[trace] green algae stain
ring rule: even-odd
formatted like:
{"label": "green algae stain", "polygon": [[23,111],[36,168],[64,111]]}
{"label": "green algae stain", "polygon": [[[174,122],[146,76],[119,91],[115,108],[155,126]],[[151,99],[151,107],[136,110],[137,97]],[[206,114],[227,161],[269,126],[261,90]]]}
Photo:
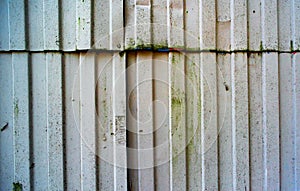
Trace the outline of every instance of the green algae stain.
{"label": "green algae stain", "polygon": [[14,102],[14,113],[15,117],[18,117],[19,111],[19,101],[17,98]]}
{"label": "green algae stain", "polygon": [[21,183],[15,182],[17,183],[13,183],[13,191],[22,191],[23,190],[22,186],[23,187]]}

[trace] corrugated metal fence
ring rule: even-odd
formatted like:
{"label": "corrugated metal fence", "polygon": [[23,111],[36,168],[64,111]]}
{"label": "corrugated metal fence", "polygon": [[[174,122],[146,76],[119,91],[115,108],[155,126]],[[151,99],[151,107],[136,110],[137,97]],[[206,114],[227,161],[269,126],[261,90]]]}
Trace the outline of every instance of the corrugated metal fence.
{"label": "corrugated metal fence", "polygon": [[109,1],[95,0],[42,0],[0,0],[0,129],[0,190],[103,190],[225,190],[300,190],[300,52],[300,0],[188,0],[184,1],[170,0],[113,0]]}

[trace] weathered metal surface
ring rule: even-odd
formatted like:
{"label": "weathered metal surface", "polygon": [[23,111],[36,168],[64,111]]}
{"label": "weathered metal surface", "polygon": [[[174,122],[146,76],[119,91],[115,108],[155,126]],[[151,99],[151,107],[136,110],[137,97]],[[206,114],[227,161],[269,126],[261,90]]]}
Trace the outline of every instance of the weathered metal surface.
{"label": "weathered metal surface", "polygon": [[1,9],[0,50],[30,50],[34,51],[49,50],[61,50],[70,51],[86,49],[119,50],[141,48],[181,48],[189,50],[217,50],[228,51],[245,50],[258,51],[264,50],[281,51],[290,51],[299,50],[299,40],[300,36],[298,23],[300,18],[299,2],[295,0],[278,1],[214,0],[205,1],[195,0],[187,1],[165,0],[129,0],[125,1],[121,0],[106,1],[76,0],[49,1],[21,0],[16,1],[8,0],[1,0]]}
{"label": "weathered metal surface", "polygon": [[17,183],[21,184],[24,190],[34,189],[49,190],[84,190],[88,189],[111,190],[161,190],[251,190],[277,190],[282,189],[295,190],[299,189],[299,131],[298,127],[299,99],[299,79],[298,54],[258,53],[238,53],[230,54],[173,52],[173,53],[132,52],[123,54],[115,53],[44,53],[1,53],[1,102],[1,148],[0,187],[8,191]]}
{"label": "weathered metal surface", "polygon": [[206,1],[195,0],[187,1],[165,0],[117,0],[107,1],[79,0],[45,1],[26,0],[0,0],[0,92],[0,190],[11,190],[18,187],[26,190],[210,190],[300,190],[300,132],[299,128],[300,94],[300,66],[299,41],[300,2],[295,0],[277,1],[216,0]]}

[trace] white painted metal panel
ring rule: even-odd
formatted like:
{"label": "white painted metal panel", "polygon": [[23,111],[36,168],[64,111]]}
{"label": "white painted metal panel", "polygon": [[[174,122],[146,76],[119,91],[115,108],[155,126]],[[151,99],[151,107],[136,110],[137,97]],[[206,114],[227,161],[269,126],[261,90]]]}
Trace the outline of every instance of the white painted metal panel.
{"label": "white painted metal panel", "polygon": [[[1,134],[1,187],[9,189],[21,183],[24,190],[34,189],[83,190],[87,188],[105,190],[126,190],[128,181],[128,188],[132,190],[156,189],[161,190],[194,190],[217,189],[221,190],[242,189],[275,190],[284,189],[294,190],[298,188],[299,144],[298,115],[299,111],[298,80],[298,55],[270,53],[250,53],[248,58],[246,53],[227,54],[221,53],[170,53],[134,52],[123,55],[116,53],[67,53],[63,55],[59,53],[7,53],[1,55],[1,87],[6,94],[1,94],[1,120],[3,124]],[[148,148],[146,161],[141,161],[142,154],[137,152],[137,148]],[[150,165],[148,169],[136,169],[135,164]],[[125,127],[125,111],[127,107],[127,115],[131,115]],[[135,119],[143,119],[147,123],[141,123]],[[126,167],[135,169],[127,172]],[[128,136],[124,133],[127,128]]]}
{"label": "white painted metal panel", "polygon": [[300,93],[299,36],[300,2],[295,0],[276,1],[260,0],[247,1],[243,0],[127,0],[98,1],[88,0],[37,1],[33,0],[0,0],[0,91],[0,189],[7,190],[21,188],[25,190],[215,190],[300,190],[300,132],[299,127]]}
{"label": "white painted metal panel", "polygon": [[58,0],[52,1],[54,0],[44,0],[43,3],[43,19],[44,41],[44,45],[43,50],[59,50],[60,48],[59,19],[59,2]]}
{"label": "white painted metal panel", "polygon": [[0,97],[1,102],[0,111],[1,130],[0,133],[0,174],[1,176],[0,181],[0,185],[1,189],[6,190],[11,190],[14,180],[14,145],[13,140],[14,142],[14,136],[13,113],[18,111],[18,107],[13,103],[13,94],[12,81],[13,83],[12,74],[11,55],[2,53],[0,56],[0,88],[1,92]]}
{"label": "white painted metal panel", "polygon": [[1,0],[0,3],[0,8],[1,6],[0,12],[0,16],[2,19],[0,21],[0,27],[1,25],[0,32],[0,50],[9,50],[9,25],[8,20],[9,16],[8,9],[8,4],[6,0]]}
{"label": "white painted metal panel", "polygon": [[218,135],[217,118],[217,74],[216,53],[200,53],[200,63],[201,103],[201,160],[202,178],[201,176],[202,186],[202,190],[218,190],[218,182],[216,181],[218,178],[218,144],[217,140]]}
{"label": "white painted metal panel", "polygon": [[137,119],[136,117],[137,128],[135,133],[137,133],[137,157],[138,166],[137,164],[138,174],[138,190],[146,190],[144,189],[154,190],[154,186],[155,182],[154,177],[154,155],[153,148],[154,144],[153,135],[153,107],[152,103],[153,99],[152,91],[148,91],[153,89],[152,80],[152,53],[137,53],[137,57],[135,65],[137,71],[136,75],[137,101]]}
{"label": "white painted metal panel", "polygon": [[80,117],[81,153],[81,190],[96,190],[96,147],[95,138],[96,128],[95,121],[96,123],[95,114],[95,67],[94,54],[86,53],[88,54],[80,53],[80,64],[79,68],[80,78]]}
{"label": "white painted metal panel", "polygon": [[299,2],[290,0],[286,1],[265,1],[255,0],[251,1],[215,0],[207,1],[193,0],[189,1],[161,0],[131,0],[125,1],[121,0],[105,1],[76,0],[49,1],[22,1],[1,0],[1,26],[0,35],[1,43],[0,50],[7,50],[31,50],[58,50],[73,51],[83,49],[121,50],[145,47],[156,49],[161,48],[184,48],[190,50],[216,50],[229,51],[244,50],[259,51],[263,49],[275,51],[290,51],[299,49]]}
{"label": "white painted metal panel", "polygon": [[263,115],[263,137],[264,155],[263,153],[264,161],[264,179],[263,177],[264,185],[264,189],[280,190],[279,181],[280,176],[279,171],[279,143],[280,145],[279,136],[279,93],[278,86],[279,88],[278,63],[278,53],[262,54],[262,83]]}
{"label": "white painted metal panel", "polygon": [[28,65],[29,58],[27,53],[12,53],[13,85],[13,100],[15,108],[14,109],[14,116],[13,114],[14,121],[13,125],[14,129],[14,144],[14,182],[21,184],[24,190],[30,190],[30,143],[29,139],[30,135],[30,123],[29,86],[29,63]]}
{"label": "white painted metal panel", "polygon": [[47,132],[48,164],[48,190],[64,190],[64,180],[63,149],[63,111],[62,78],[62,55],[58,53],[47,53],[46,57],[47,71],[46,75],[47,91]]}
{"label": "white painted metal panel", "polygon": [[45,24],[44,26],[43,7],[43,1],[28,0],[27,3],[27,11],[28,9],[27,18],[28,18],[27,25],[26,29],[28,34],[27,37],[28,45],[27,45],[29,50],[37,51],[45,49],[44,48],[44,30]]}
{"label": "white painted metal panel", "polygon": [[87,0],[81,1],[83,0],[77,0],[76,3],[76,17],[77,21],[76,30],[76,43],[77,49],[87,49],[91,48],[91,35],[92,17],[91,19],[92,13],[92,7],[91,0]]}
{"label": "white painted metal panel", "polygon": [[186,122],[186,117],[185,113],[186,109],[185,82],[185,55],[175,52],[169,54],[169,76],[170,74],[168,85],[169,83],[170,91],[169,98],[171,107],[169,112],[170,114],[170,125],[169,129],[170,137],[170,169],[171,181],[170,190],[184,190],[186,187],[186,165],[187,165],[185,148],[186,144],[186,132],[185,128]]}
{"label": "white painted metal panel", "polygon": [[153,95],[153,110],[154,116],[153,120],[154,126],[154,141],[157,146],[155,147],[154,152],[155,178],[155,189],[162,191],[170,187],[170,151],[170,147],[169,142],[170,138],[169,133],[169,114],[168,110],[169,106],[169,101],[168,97],[169,93],[169,87],[168,83],[169,75],[168,55],[163,53],[155,53],[153,56]]}
{"label": "white painted metal panel", "polygon": [[231,105],[232,109],[232,145],[232,160],[233,190],[250,190],[249,173],[249,130],[248,97],[248,71],[247,54],[243,53],[235,53],[231,55],[231,79],[232,97],[232,101]]}
{"label": "white painted metal panel", "polygon": [[79,107],[80,93],[80,86],[78,85],[80,80],[79,69],[79,54],[71,53],[69,54],[65,54],[63,61],[63,77],[64,81],[63,85],[64,93],[64,129],[64,157],[65,185],[65,190],[71,191],[72,190],[80,190],[81,186],[80,175],[81,177],[81,160],[80,139],[81,139],[79,119],[80,113]]}
{"label": "white painted metal panel", "polygon": [[198,190],[201,189],[202,181],[202,176],[201,178],[202,170],[201,155],[201,151],[197,145],[201,145],[201,128],[200,130],[201,122],[201,93],[200,86],[201,88],[200,79],[201,70],[200,67],[200,56],[199,52],[194,54],[190,54],[185,56],[186,68],[186,93],[187,99],[186,108],[186,112],[191,114],[190,115],[186,115],[187,125],[186,135],[187,139],[187,150],[186,152],[188,164],[187,167],[187,190],[196,189]]}
{"label": "white painted metal panel", "polygon": [[67,51],[72,51],[76,50],[76,28],[79,24],[79,20],[76,16],[76,3],[72,0],[61,0],[60,8],[61,12],[60,17],[61,21],[60,22],[60,27],[61,35],[60,33],[61,40],[61,42],[60,40],[62,50]]}
{"label": "white painted metal panel", "polygon": [[10,0],[9,2],[8,0],[9,6],[9,49],[12,50],[25,50],[26,48],[25,29],[26,25],[25,24],[25,2],[24,0],[20,0],[14,1],[15,0]]}
{"label": "white painted metal panel", "polygon": [[231,71],[231,54],[218,54],[217,59],[218,93],[218,150],[219,150],[218,154],[219,166],[219,189],[223,191],[228,190],[233,190],[233,165],[232,167],[233,155],[232,130],[231,126],[232,122],[232,105],[231,107],[232,99],[232,92],[233,90],[231,84],[232,84]]}
{"label": "white painted metal panel", "polygon": [[263,155],[264,151],[263,142],[263,110],[262,87],[262,58],[261,54],[251,54],[248,61],[249,65],[248,70],[249,68],[249,122],[250,130],[249,134],[250,138],[250,160],[251,168],[250,166],[251,180],[251,189],[256,190],[264,190],[264,179],[262,178],[264,173],[264,160]]}

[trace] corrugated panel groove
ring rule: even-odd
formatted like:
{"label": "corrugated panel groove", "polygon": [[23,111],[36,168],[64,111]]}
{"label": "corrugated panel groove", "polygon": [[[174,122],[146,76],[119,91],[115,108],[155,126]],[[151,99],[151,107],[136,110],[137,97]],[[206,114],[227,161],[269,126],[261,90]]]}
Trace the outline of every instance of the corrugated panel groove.
{"label": "corrugated panel groove", "polygon": [[[1,41],[0,50],[4,51],[13,50],[30,50],[34,51],[53,50],[59,50],[70,51],[91,49],[112,50],[122,50],[139,48],[177,48],[191,50],[220,50],[224,51],[237,50],[242,50],[258,51],[262,50],[291,51],[299,51],[299,32],[297,25],[299,18],[299,2],[294,0],[284,1],[248,1],[242,0],[238,1],[226,0],[200,1],[199,0],[178,2],[173,0],[133,1],[114,0],[109,2],[102,1],[78,0],[74,1],[68,0],[50,2],[46,0],[38,2],[30,0],[26,1],[22,0],[16,1],[2,0],[1,19],[1,26],[0,37]],[[28,39],[24,40],[28,32]]]}
{"label": "corrugated panel groove", "polygon": [[300,186],[299,122],[300,89],[299,40],[300,2],[296,0],[275,1],[259,0],[250,1],[242,0],[181,1],[171,0],[114,0],[110,1],[82,0],[43,1],[27,0],[0,0],[0,93],[0,190],[10,190],[20,188],[24,190],[227,190],[298,190]]}
{"label": "corrugated panel groove", "polygon": [[[124,167],[133,168],[128,174],[128,187],[132,190],[154,189],[191,190],[196,189],[229,190],[252,189],[263,190],[270,189],[297,190],[299,173],[297,169],[298,163],[298,88],[298,54],[254,53],[248,57],[246,53],[225,54],[207,53],[169,53],[133,52],[122,56],[117,53],[68,53],[32,53],[30,59],[27,53],[1,54],[1,90],[8,93],[1,95],[1,125],[4,124],[1,133],[1,187],[8,191],[14,183],[21,183],[24,190],[34,189],[83,190],[87,188],[103,190],[127,190],[127,173]],[[126,115],[130,116],[127,122],[128,144],[127,153],[124,146],[125,130],[125,103],[129,104]],[[141,153],[137,152],[136,148],[149,148]],[[142,166],[149,166],[149,169],[135,169]],[[27,112],[32,102],[32,113]],[[155,149],[151,150],[148,143],[153,144]],[[113,88],[117,92],[111,95]],[[148,89],[153,89],[152,93],[148,93]],[[125,61],[127,66],[125,77]]]}

